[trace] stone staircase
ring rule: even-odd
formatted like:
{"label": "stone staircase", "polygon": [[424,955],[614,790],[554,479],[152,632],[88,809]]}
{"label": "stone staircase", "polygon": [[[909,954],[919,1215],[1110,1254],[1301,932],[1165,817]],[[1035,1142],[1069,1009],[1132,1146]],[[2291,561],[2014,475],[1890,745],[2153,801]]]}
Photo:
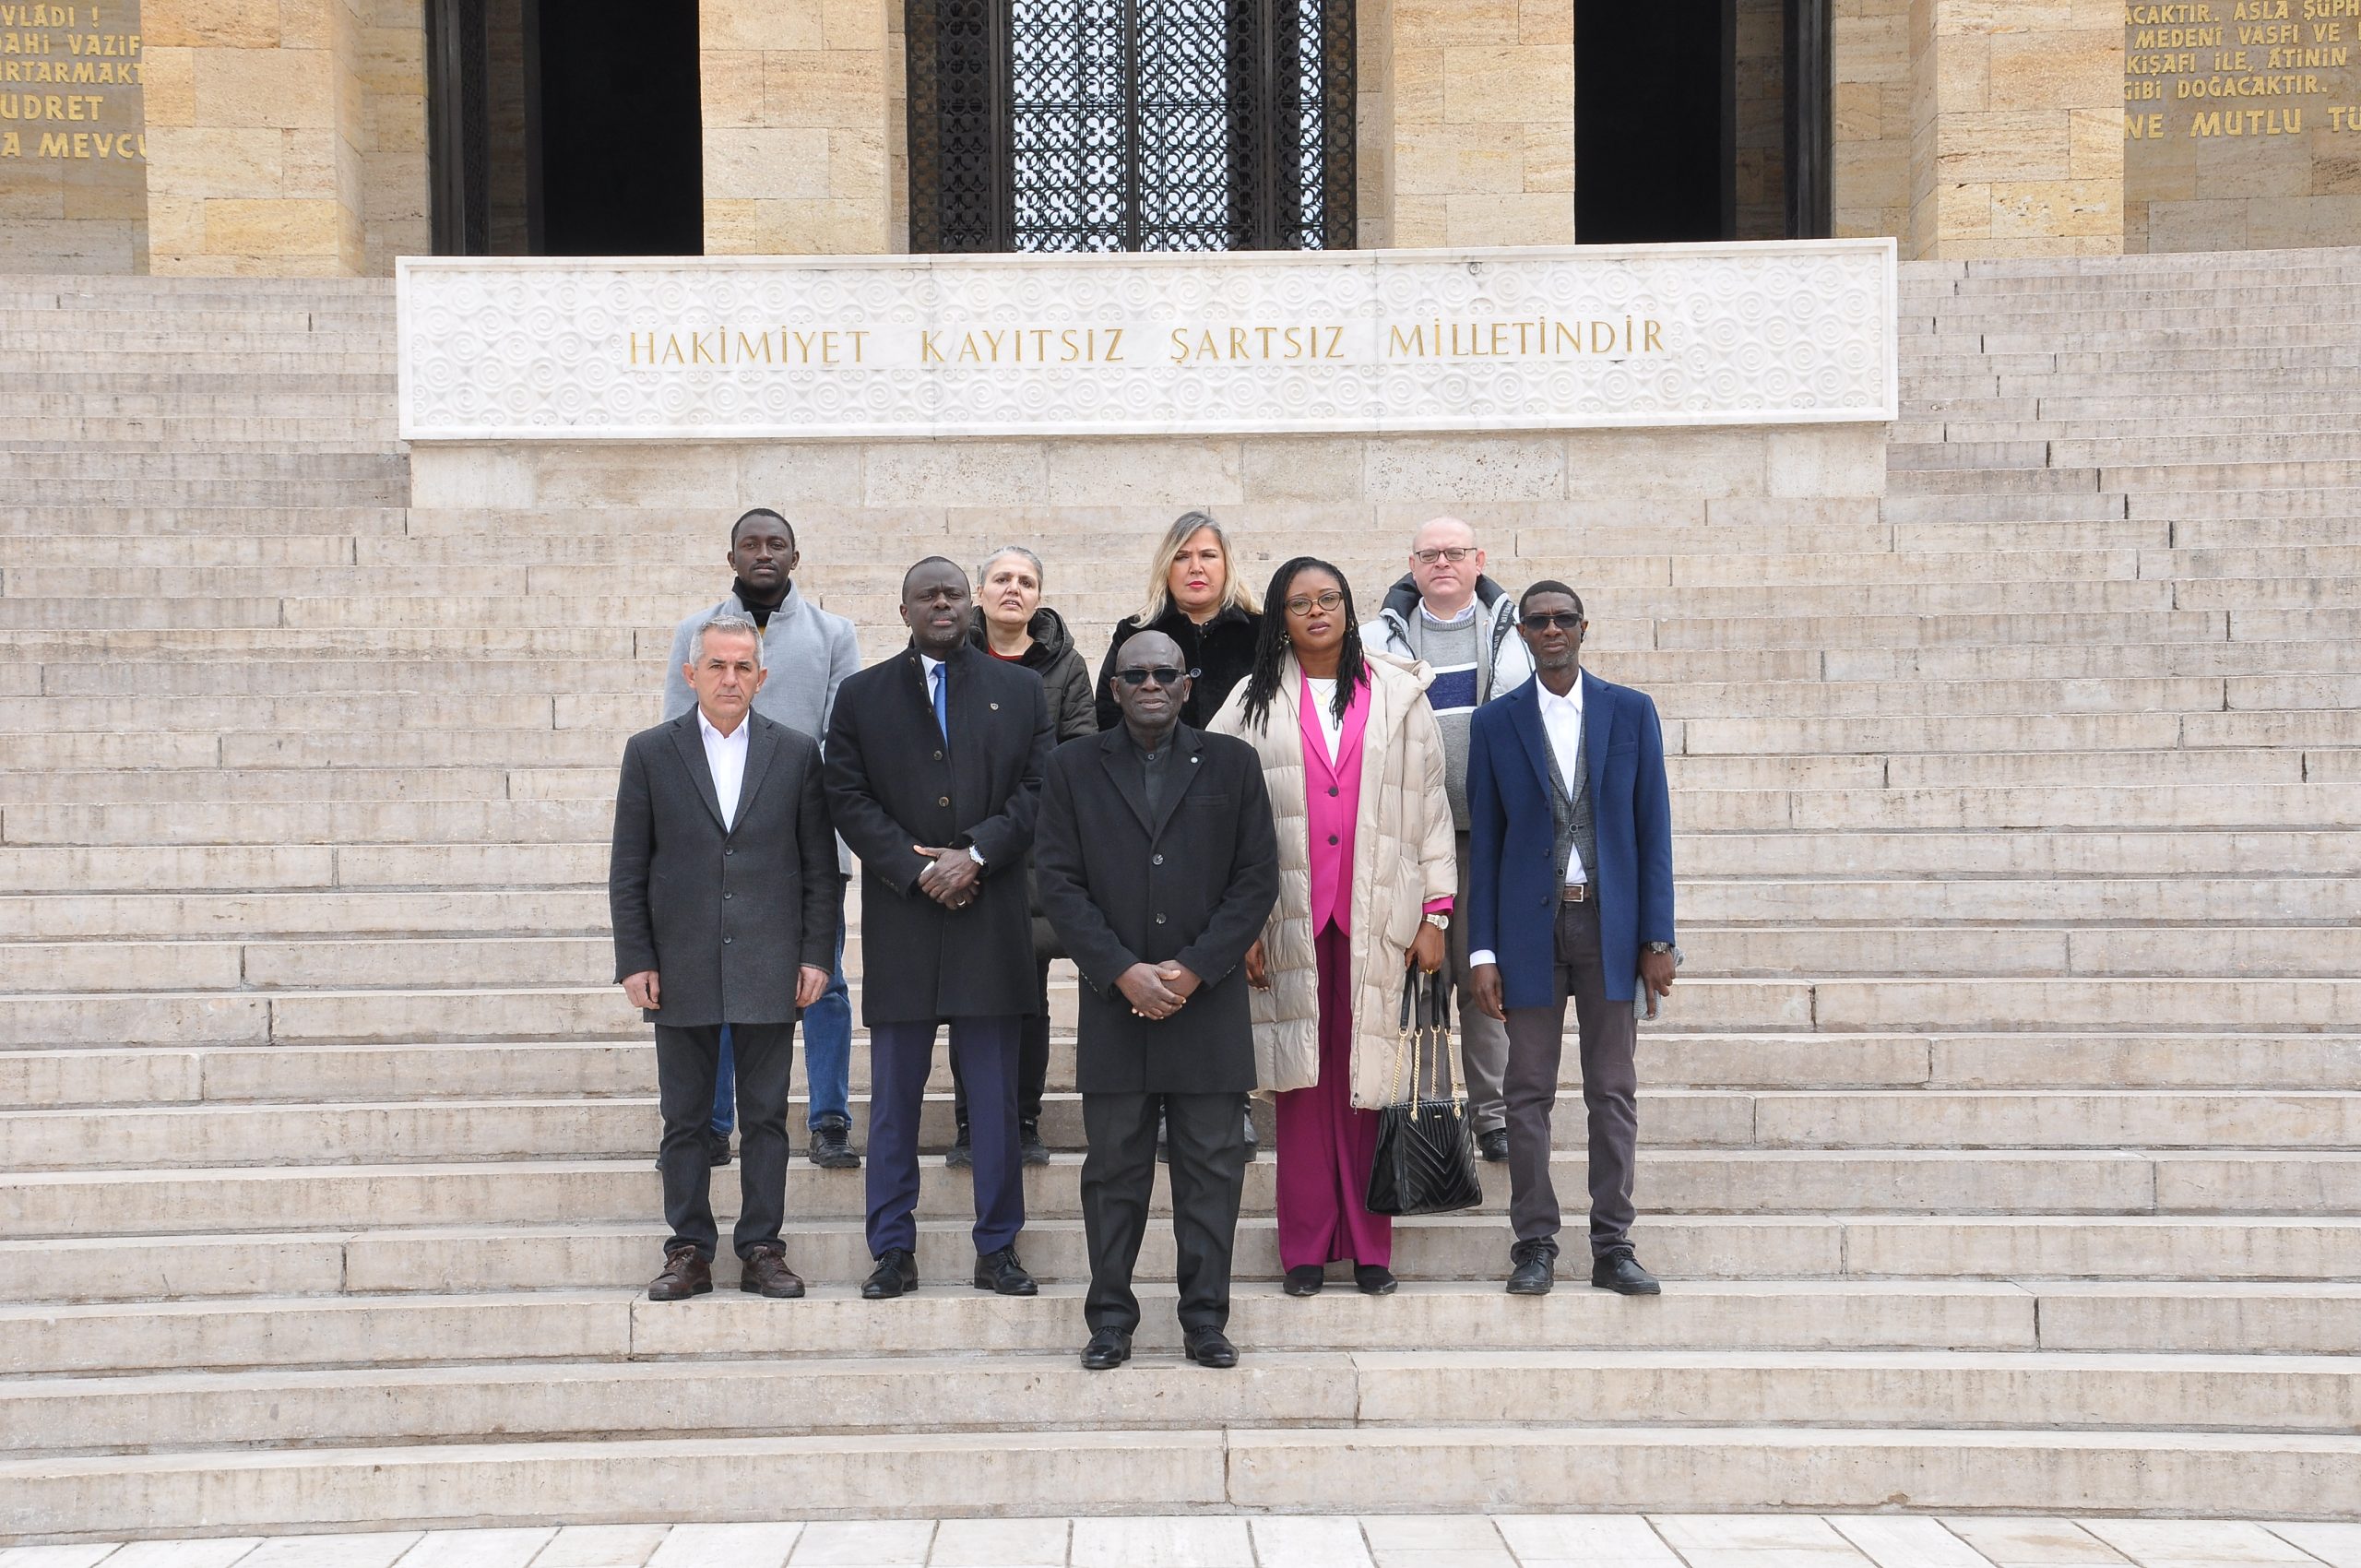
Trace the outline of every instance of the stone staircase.
{"label": "stone staircase", "polygon": [[[1161,1285],[1130,1369],[1080,1372],[1079,1117],[1062,1036],[1025,1247],[1045,1299],[1011,1302],[967,1289],[964,1185],[929,1160],[919,1296],[862,1304],[860,1175],[792,1168],[789,1257],[819,1289],[788,1304],[718,1295],[661,1307],[636,1298],[658,1259],[652,1053],[612,986],[603,920],[607,803],[623,738],[651,720],[671,622],[720,591],[723,530],[744,501],[778,503],[801,523],[805,588],[860,621],[875,659],[905,562],[1029,539],[1094,655],[1173,505],[938,507],[862,517],[780,493],[685,504],[410,508],[407,456],[392,437],[391,293],[378,282],[0,279],[0,1537],[51,1539],[407,1524],[1209,1510],[2058,1510],[2296,1517],[2351,1514],[2361,1484],[2361,441],[2348,297],[2361,255],[2319,252],[1905,267],[1903,407],[1884,501],[1730,498],[1664,514],[1459,493],[1505,581],[1567,575],[1591,601],[1595,668],[1653,691],[1668,720],[1688,978],[1643,1047],[1642,1255],[1670,1281],[1662,1299],[1502,1297],[1504,1182],[1483,1214],[1405,1224],[1395,1298],[1279,1296],[1268,1155],[1250,1175],[1231,1374],[1181,1365]],[[1261,567],[1304,548],[1339,560],[1370,602],[1418,507],[1249,497],[1223,510]],[[1560,1118],[1563,1192],[1581,1193],[1578,1101]],[[1143,1272],[1169,1281],[1169,1239],[1150,1234]]]}

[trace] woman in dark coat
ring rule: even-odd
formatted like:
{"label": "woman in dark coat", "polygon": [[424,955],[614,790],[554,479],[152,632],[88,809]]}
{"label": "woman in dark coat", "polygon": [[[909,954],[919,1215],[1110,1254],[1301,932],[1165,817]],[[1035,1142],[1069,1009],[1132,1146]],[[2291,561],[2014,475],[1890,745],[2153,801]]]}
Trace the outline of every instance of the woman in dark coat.
{"label": "woman in dark coat", "polygon": [[1181,723],[1202,730],[1252,668],[1262,619],[1252,589],[1235,568],[1234,555],[1223,529],[1206,512],[1190,511],[1178,517],[1161,540],[1151,566],[1147,598],[1141,611],[1119,623],[1099,671],[1096,690],[1096,720],[1100,731],[1116,728],[1122,722],[1110,688],[1117,654],[1130,636],[1151,627],[1173,638],[1196,678],[1181,714]]}
{"label": "woman in dark coat", "polygon": [[[993,659],[1036,671],[1042,680],[1057,743],[1097,732],[1091,686],[1087,668],[1060,613],[1040,604],[1045,572],[1039,557],[1028,548],[1010,544],[992,553],[976,571],[977,612],[969,627],[972,644]],[[1048,982],[1050,960],[1062,954],[1042,913],[1037,883],[1028,860],[1027,875],[1041,1007],[1025,1021],[1019,1045],[1018,1099],[1020,1148],[1026,1163],[1047,1164],[1050,1155],[1038,1129],[1048,1066],[1050,1028]],[[946,1162],[955,1168],[968,1164],[970,1149],[967,1099],[955,1057],[953,1065],[956,1134]]]}

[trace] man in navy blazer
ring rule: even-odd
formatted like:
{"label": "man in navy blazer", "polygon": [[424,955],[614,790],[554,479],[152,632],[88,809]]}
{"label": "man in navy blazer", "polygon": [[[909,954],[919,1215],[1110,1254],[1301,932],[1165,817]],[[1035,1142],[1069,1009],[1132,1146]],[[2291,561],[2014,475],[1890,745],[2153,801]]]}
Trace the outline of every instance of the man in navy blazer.
{"label": "man in navy blazer", "polygon": [[1536,678],[1478,708],[1472,719],[1469,753],[1471,990],[1479,1010],[1505,1021],[1510,1051],[1504,1080],[1513,1232],[1509,1292],[1541,1295],[1551,1289],[1560,1215],[1550,1175],[1550,1118],[1557,1092],[1566,1004],[1575,1005],[1587,1118],[1592,1285],[1627,1294],[1657,1294],[1658,1283],[1637,1263],[1629,1239],[1636,1140],[1635,990],[1644,984],[1651,999],[1669,993],[1675,971],[1670,813],[1660,721],[1649,696],[1582,671],[1578,654],[1587,624],[1578,595],[1562,582],[1538,581],[1518,602],[1519,634],[1534,659]]}

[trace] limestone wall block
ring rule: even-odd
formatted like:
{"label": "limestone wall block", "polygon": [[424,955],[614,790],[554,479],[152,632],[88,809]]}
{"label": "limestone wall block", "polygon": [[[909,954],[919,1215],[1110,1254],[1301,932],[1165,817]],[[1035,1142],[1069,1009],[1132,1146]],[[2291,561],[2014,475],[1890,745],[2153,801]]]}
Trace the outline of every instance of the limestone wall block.
{"label": "limestone wall block", "polygon": [[1245,500],[1242,444],[1235,439],[1135,439],[1050,442],[1046,449],[1048,500],[1057,505],[1130,504],[1216,507]]}
{"label": "limestone wall block", "polygon": [[145,0],[140,16],[144,50],[163,47],[270,49],[280,43],[282,20],[280,0]]}
{"label": "limestone wall block", "polygon": [[196,125],[211,126],[265,125],[334,126],[337,123],[337,71],[334,54],[326,49],[213,49],[194,52],[194,84]]}
{"label": "limestone wall block", "polygon": [[823,126],[857,128],[883,133],[883,108],[886,98],[883,50],[834,49],[811,51],[774,51],[762,55],[764,85],[763,124],[777,126]]}
{"label": "limestone wall block", "polygon": [[1565,438],[1552,435],[1519,436],[1470,434],[1427,437],[1394,437],[1370,443],[1367,456],[1366,494],[1378,500],[1416,500],[1471,505],[1477,499],[1557,499],[1567,493],[1568,457]]}
{"label": "limestone wall block", "polygon": [[1048,446],[1043,443],[1006,441],[958,441],[928,443],[878,443],[863,448],[863,504],[870,505],[1045,504],[1050,500]]}
{"label": "limestone wall block", "polygon": [[1358,499],[1363,494],[1368,444],[1359,438],[1297,437],[1248,438],[1243,447],[1243,494],[1247,500],[1290,499],[1309,500]]}
{"label": "limestone wall block", "polygon": [[781,512],[799,526],[799,544],[802,544],[801,509],[817,503],[857,507],[862,501],[862,451],[852,445],[799,443],[753,445],[741,449],[737,502],[742,506],[767,505]]}
{"label": "limestone wall block", "polygon": [[2063,109],[1946,113],[1944,130],[1936,160],[1938,180],[1956,183],[2063,179],[2069,172],[2069,117]]}
{"label": "limestone wall block", "polygon": [[746,198],[793,196],[825,196],[828,195],[829,143],[826,131],[815,128],[763,127],[708,128],[704,138],[704,178],[708,197]]}
{"label": "limestone wall block", "polygon": [[208,128],[151,125],[147,133],[149,160],[148,181],[150,196],[249,196],[279,192],[283,184],[283,133],[272,127]]}
{"label": "limestone wall block", "polygon": [[1579,431],[1567,435],[1568,493],[1576,497],[1613,494],[1655,497],[1717,497],[1766,493],[1767,433],[1744,427]]}
{"label": "limestone wall block", "polygon": [[1454,46],[1444,50],[1444,122],[1474,123],[1505,120],[1521,122],[1571,107],[1574,53],[1571,45]]}
{"label": "limestone wall block", "polygon": [[1991,232],[1995,238],[2028,237],[2110,239],[2119,251],[2122,222],[2122,189],[2120,178],[2106,179],[2016,182],[1996,182],[1991,187]]}
{"label": "limestone wall block", "polygon": [[338,258],[342,251],[344,210],[334,197],[309,199],[208,199],[204,206],[204,248],[218,256],[258,259],[305,256]]}
{"label": "limestone wall block", "polygon": [[1782,497],[1875,496],[1884,493],[1887,472],[1884,431],[1880,425],[1832,425],[1782,428],[1767,433],[1766,483],[1770,495]]}
{"label": "limestone wall block", "polygon": [[829,50],[885,50],[890,37],[899,38],[900,0],[821,0],[824,44]]}
{"label": "limestone wall block", "polygon": [[1446,198],[1446,243],[1454,246],[1475,246],[1571,244],[1574,238],[1572,191],[1547,191],[1507,195],[1454,194]]}
{"label": "limestone wall block", "polygon": [[1989,41],[1991,107],[2093,107],[2121,102],[2125,57],[2124,35],[2119,21],[2106,29],[1999,34]]}
{"label": "limestone wall block", "polygon": [[823,0],[698,0],[699,42],[701,50],[818,50],[827,46]]}
{"label": "limestone wall block", "polygon": [[[1415,47],[1436,47],[1466,44],[1513,44],[1521,41],[1522,18],[1520,0],[1394,0],[1393,14],[1395,36],[1402,43]],[[1567,5],[1568,30],[1571,34],[1571,6]]]}
{"label": "limestone wall block", "polygon": [[699,55],[699,105],[702,121],[706,127],[762,125],[765,121],[764,54],[760,51],[706,49]]}

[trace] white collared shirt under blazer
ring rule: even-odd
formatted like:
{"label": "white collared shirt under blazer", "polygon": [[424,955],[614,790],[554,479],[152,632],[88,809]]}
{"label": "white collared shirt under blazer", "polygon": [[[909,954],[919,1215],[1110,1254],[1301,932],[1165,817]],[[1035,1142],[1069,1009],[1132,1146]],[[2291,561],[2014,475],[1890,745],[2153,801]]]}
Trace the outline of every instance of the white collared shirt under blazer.
{"label": "white collared shirt under blazer", "polygon": [[743,715],[733,731],[726,734],[714,726],[701,707],[697,711],[697,719],[724,828],[734,827],[745,772],[751,727]]}
{"label": "white collared shirt under blazer", "polygon": [[[1544,684],[1536,688],[1541,719],[1561,778],[1574,790],[1586,776],[1586,762],[1582,746],[1583,724],[1582,682],[1577,676],[1566,695],[1558,695]],[[1562,878],[1567,886],[1582,885],[1589,880],[1578,846],[1570,849]]]}

